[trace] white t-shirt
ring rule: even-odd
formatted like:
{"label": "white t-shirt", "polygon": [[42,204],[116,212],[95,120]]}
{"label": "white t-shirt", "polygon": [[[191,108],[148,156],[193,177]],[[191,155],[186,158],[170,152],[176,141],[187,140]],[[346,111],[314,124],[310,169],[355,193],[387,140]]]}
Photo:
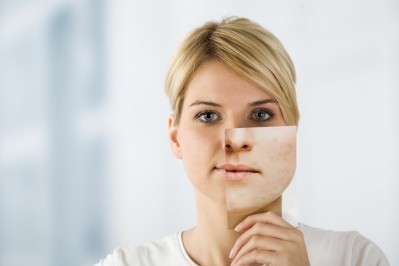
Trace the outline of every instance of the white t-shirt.
{"label": "white t-shirt", "polygon": [[[299,223],[298,227],[304,234],[308,254],[311,266],[344,266],[348,265],[365,266],[387,266],[389,263],[384,254],[378,246],[357,232],[353,231],[345,232],[339,232],[319,229],[305,225]],[[165,237],[156,241],[144,243],[143,245],[123,248],[116,248],[113,253],[109,255],[94,266],[123,266],[138,265],[143,266],[168,265],[197,266],[188,255],[183,245],[182,238],[182,233],[180,232]]]}

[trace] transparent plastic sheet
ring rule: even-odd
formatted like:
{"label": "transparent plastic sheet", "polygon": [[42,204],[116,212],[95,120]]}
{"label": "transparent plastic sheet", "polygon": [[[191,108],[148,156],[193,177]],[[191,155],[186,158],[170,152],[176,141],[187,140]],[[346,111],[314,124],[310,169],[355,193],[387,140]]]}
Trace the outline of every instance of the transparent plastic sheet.
{"label": "transparent plastic sheet", "polygon": [[242,219],[251,214],[264,212],[269,210],[280,211],[284,219],[294,226],[297,226],[297,187],[294,177],[296,165],[296,131],[298,129],[294,126],[285,126],[281,127],[264,127],[242,128],[227,129],[225,132],[225,163],[226,201],[227,220],[228,228],[233,229]]}
{"label": "transparent plastic sheet", "polygon": [[298,223],[298,191],[297,184],[295,176],[289,185],[283,193],[282,208],[282,217],[288,222],[295,227],[297,227]]}

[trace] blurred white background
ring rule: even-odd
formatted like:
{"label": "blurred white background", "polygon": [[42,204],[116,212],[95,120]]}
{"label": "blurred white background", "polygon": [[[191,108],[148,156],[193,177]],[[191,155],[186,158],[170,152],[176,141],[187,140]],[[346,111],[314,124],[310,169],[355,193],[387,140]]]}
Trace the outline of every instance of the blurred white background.
{"label": "blurred white background", "polygon": [[228,14],[251,18],[276,34],[287,48],[297,68],[297,91],[301,115],[298,137],[298,164],[296,177],[299,193],[299,221],[313,226],[338,230],[357,230],[377,243],[385,252],[392,265],[399,265],[397,249],[399,245],[399,165],[399,108],[397,102],[399,98],[399,2],[395,0],[345,0],[329,1],[321,0],[178,1],[114,1],[101,0],[17,1],[0,1],[0,266],[92,265],[117,246],[136,244],[163,236],[192,226],[196,218],[191,186],[185,177],[181,163],[169,151],[166,120],[170,110],[167,99],[163,92],[163,81],[169,61],[175,49],[188,31],[210,19],[218,20]]}

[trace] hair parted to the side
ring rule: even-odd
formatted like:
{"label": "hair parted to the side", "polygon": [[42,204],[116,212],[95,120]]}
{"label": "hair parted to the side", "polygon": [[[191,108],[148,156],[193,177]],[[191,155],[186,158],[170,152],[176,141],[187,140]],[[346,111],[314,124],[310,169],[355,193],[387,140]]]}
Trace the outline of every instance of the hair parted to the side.
{"label": "hair parted to the side", "polygon": [[244,18],[230,17],[223,20],[219,23],[211,21],[198,28],[194,29],[185,39],[175,54],[168,71],[165,82],[165,91],[169,98],[175,117],[175,122],[179,123],[186,88],[199,67],[204,63],[210,60],[218,60],[222,62],[233,71],[262,88],[278,102],[287,125],[298,125],[299,113],[296,98],[295,88],[296,76],[293,64],[286,50],[277,38],[271,33],[258,24]]}

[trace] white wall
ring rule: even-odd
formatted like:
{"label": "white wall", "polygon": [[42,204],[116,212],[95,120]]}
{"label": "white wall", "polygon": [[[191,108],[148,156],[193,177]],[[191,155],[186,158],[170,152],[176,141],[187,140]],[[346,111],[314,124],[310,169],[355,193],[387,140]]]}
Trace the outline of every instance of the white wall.
{"label": "white wall", "polygon": [[399,265],[399,255],[394,251],[399,245],[398,177],[399,171],[397,164],[398,155],[399,111],[395,102],[398,98],[399,79],[397,74],[399,70],[399,4],[393,0],[318,1],[314,0],[254,1],[181,1],[109,1],[107,15],[109,20],[107,26],[107,82],[108,90],[107,133],[110,140],[109,189],[108,219],[110,231],[109,249],[117,245],[133,244],[152,239],[189,227],[195,223],[195,211],[191,187],[184,174],[180,162],[171,155],[168,144],[166,119],[170,111],[167,99],[163,92],[163,81],[169,60],[175,48],[189,30],[210,19],[218,19],[227,15],[244,16],[260,23],[279,37],[293,58],[298,74],[297,91],[301,114],[298,141],[298,167],[296,177],[299,188],[299,217],[302,222],[319,227],[340,230],[357,230],[377,243],[386,253],[392,265]]}

